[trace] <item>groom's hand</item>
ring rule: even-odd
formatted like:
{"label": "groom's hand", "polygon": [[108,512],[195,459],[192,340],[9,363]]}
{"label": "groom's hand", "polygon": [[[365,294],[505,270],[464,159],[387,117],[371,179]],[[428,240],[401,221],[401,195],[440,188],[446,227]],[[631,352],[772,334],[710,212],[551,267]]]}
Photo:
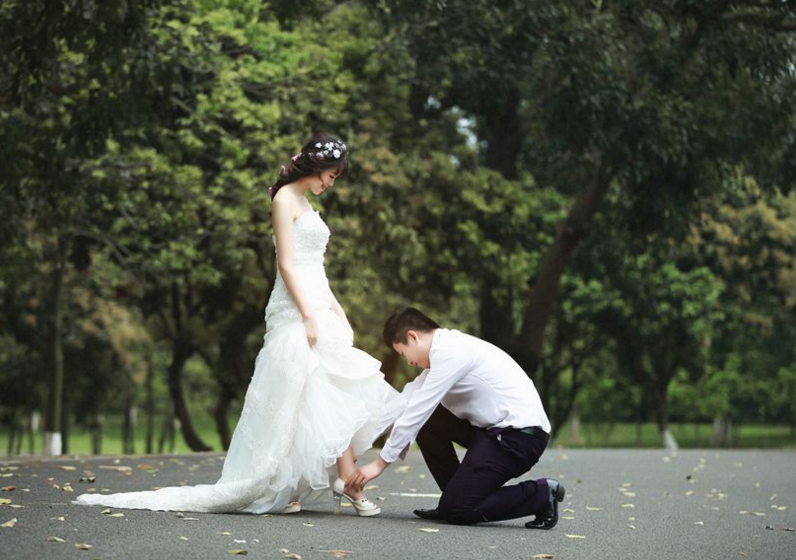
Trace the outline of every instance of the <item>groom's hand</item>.
{"label": "groom's hand", "polygon": [[346,482],[345,488],[346,492],[362,492],[366,484],[371,480],[381,475],[390,463],[385,462],[380,456],[377,459],[359,469],[349,476]]}

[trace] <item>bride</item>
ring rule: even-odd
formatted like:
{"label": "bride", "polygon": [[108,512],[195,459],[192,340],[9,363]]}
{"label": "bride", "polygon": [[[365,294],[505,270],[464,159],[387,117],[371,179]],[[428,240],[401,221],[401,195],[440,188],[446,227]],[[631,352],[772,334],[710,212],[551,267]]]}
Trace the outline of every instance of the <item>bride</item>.
{"label": "bride", "polygon": [[353,333],[344,311],[330,289],[324,266],[324,255],[330,232],[319,213],[312,209],[306,197],[308,191],[317,196],[329,189],[348,168],[347,145],[327,133],[313,137],[280,173],[277,181],[270,190],[278,270],[276,281],[265,311],[266,329],[263,345],[255,362],[254,372],[220,477],[215,484],[163,488],[156,490],[105,495],[83,494],[77,498],[77,503],[122,508],[204,512],[293,513],[327,493],[331,475],[337,479],[332,483],[336,506],[344,495],[360,516],[378,515],[381,509],[360,493],[344,494],[343,481],[355,471],[355,458],[371,447],[373,441],[397,418],[402,407],[400,395],[384,381],[379,362],[353,345]]}

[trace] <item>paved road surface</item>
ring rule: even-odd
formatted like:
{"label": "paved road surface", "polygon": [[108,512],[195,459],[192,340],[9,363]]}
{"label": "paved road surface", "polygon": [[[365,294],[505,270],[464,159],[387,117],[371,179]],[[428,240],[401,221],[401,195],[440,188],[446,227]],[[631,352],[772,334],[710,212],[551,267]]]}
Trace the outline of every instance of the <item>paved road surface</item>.
{"label": "paved road surface", "polygon": [[[247,558],[360,559],[531,559],[545,553],[556,559],[727,559],[796,560],[796,451],[684,451],[674,454],[660,450],[549,450],[534,470],[535,475],[558,477],[568,489],[559,526],[548,532],[525,530],[522,519],[465,528],[415,519],[412,508],[435,506],[438,490],[417,451],[401,467],[388,470],[368,493],[384,507],[380,518],[360,519],[347,507],[340,516],[331,515],[331,502],[291,516],[263,516],[111,510],[121,516],[102,514],[103,508],[72,505],[72,498],[92,487],[101,492],[146,489],[155,486],[214,482],[219,476],[224,456],[218,454],[121,457],[73,457],[0,461],[0,503],[0,525],[16,519],[14,527],[0,527],[0,560],[119,559],[142,560],[233,559],[232,550],[246,551]],[[86,470],[97,476],[94,483],[78,482]],[[90,550],[78,550],[77,544],[91,544]]]}

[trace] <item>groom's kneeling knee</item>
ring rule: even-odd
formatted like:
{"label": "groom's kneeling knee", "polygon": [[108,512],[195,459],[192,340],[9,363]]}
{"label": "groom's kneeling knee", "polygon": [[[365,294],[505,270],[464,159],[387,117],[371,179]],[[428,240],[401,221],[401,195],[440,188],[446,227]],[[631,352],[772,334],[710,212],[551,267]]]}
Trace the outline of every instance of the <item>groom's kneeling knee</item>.
{"label": "groom's kneeling knee", "polygon": [[463,525],[472,525],[477,523],[486,522],[482,514],[478,511],[461,503],[458,503],[454,500],[447,500],[444,493],[439,503],[438,510],[441,518],[447,522],[452,524]]}

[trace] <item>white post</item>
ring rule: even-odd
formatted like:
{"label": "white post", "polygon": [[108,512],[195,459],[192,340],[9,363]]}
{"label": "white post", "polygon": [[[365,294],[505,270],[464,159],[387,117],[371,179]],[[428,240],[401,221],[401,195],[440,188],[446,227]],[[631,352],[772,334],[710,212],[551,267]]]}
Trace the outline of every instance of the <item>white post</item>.
{"label": "white post", "polygon": [[44,437],[44,447],[43,454],[49,456],[58,456],[62,455],[62,436],[60,432],[45,432]]}

